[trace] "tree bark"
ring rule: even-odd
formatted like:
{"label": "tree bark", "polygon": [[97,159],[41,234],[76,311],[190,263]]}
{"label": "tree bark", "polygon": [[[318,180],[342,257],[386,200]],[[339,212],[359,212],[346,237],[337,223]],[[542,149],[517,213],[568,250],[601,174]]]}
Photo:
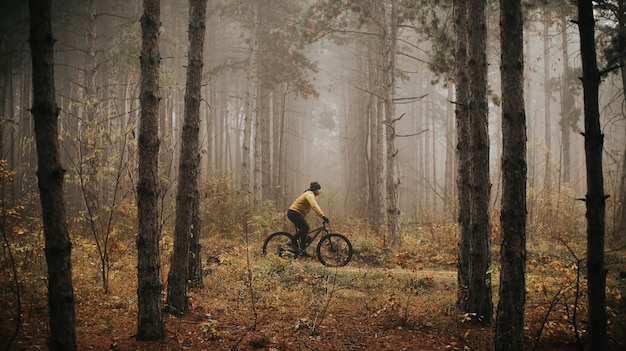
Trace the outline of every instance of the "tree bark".
{"label": "tree bark", "polygon": [[[560,128],[561,126],[561,143],[562,155],[561,170],[560,174],[561,176],[559,184],[569,184],[571,179],[571,151],[570,153],[572,124],[579,116],[575,110],[576,106],[570,87],[572,80],[570,76],[570,70],[568,62],[569,56],[567,33],[567,20],[564,15],[561,21],[562,52],[563,68],[563,80],[561,85],[562,93],[562,106]],[[551,196],[548,192],[546,195]]]}
{"label": "tree bark", "polygon": [[458,213],[459,234],[457,254],[457,305],[461,311],[468,312],[468,306],[470,227],[470,169],[471,163],[469,151],[469,82],[467,57],[468,5],[466,0],[454,0],[454,26],[456,37],[455,55],[456,61],[455,81],[456,93],[455,114],[457,129],[457,169]]}
{"label": "tree bark", "polygon": [[198,288],[204,286],[202,276],[202,268],[203,270],[201,252],[202,246],[200,242],[200,230],[201,222],[199,214],[199,191],[196,191],[192,208],[191,237],[189,255],[189,280],[192,286]]}
{"label": "tree bark", "polygon": [[608,345],[607,338],[606,288],[606,269],[604,263],[605,226],[605,203],[606,197],[604,193],[602,157],[603,145],[603,135],[601,131],[598,99],[600,79],[600,75],[597,65],[595,42],[595,24],[592,0],[578,0],[579,17],[578,22],[583,74],[582,79],[583,85],[585,128],[584,132],[587,182],[586,207],[587,229],[588,284],[589,350],[606,350]]}
{"label": "tree bark", "polygon": [[253,21],[250,36],[250,43],[248,60],[246,69],[247,71],[247,84],[244,102],[245,106],[245,110],[242,148],[242,168],[241,187],[245,205],[253,204],[252,176],[251,163],[252,157],[251,144],[253,119],[256,112],[256,101],[258,72],[258,41],[257,34],[259,23],[258,6],[258,2],[254,2],[252,6],[253,15]]}
{"label": "tree bark", "polygon": [[551,170],[552,156],[552,150],[551,148],[552,140],[551,96],[552,90],[550,84],[546,83],[550,81],[550,45],[551,43],[549,30],[552,20],[552,12],[548,9],[544,9],[542,17],[543,29],[543,48],[544,74],[544,105],[544,113],[543,117],[544,123],[544,153],[545,157],[544,164],[544,172],[543,185],[545,200],[545,205],[547,212],[552,208],[551,197],[553,183]]}
{"label": "tree bark", "polygon": [[384,91],[384,100],[386,143],[386,186],[387,226],[391,245],[399,248],[402,242],[400,230],[400,214],[398,193],[399,183],[396,173],[396,161],[397,149],[395,143],[395,124],[397,120],[394,97],[395,97],[396,50],[397,30],[396,16],[397,12],[395,0],[389,0],[384,3],[384,8],[385,28],[383,37]]}
{"label": "tree bark", "polygon": [[[453,107],[453,104],[448,104],[446,108],[445,119],[445,138],[446,142],[445,153],[444,184],[444,213],[448,214],[453,218],[458,218],[458,210],[456,208],[454,199],[457,193],[455,189],[456,162],[455,161],[455,149],[456,142]],[[449,83],[447,91],[448,102],[454,100],[454,85]]]}
{"label": "tree bark", "polygon": [[206,8],[207,0],[189,0],[189,23],[188,34],[189,44],[185,100],[185,114],[182,132],[182,141],[179,165],[179,176],[178,191],[176,199],[176,217],[174,233],[174,244],[167,286],[168,291],[166,304],[170,312],[174,314],[185,314],[188,310],[187,282],[190,277],[189,273],[190,243],[193,223],[198,223],[197,219],[191,217],[198,212],[193,210],[198,192],[199,144],[200,112],[203,59],[203,50],[205,34]]}
{"label": "tree bark", "polygon": [[[626,237],[626,145],[625,143],[622,158],[622,166],[620,184],[617,196],[617,210],[618,216],[617,221],[618,225],[614,237],[617,241]],[[620,52],[622,53],[626,52],[626,1],[618,1],[618,14],[619,44]],[[624,55],[620,55],[620,71],[622,83],[622,90],[625,100],[626,98],[626,58]],[[626,123],[623,125],[625,126],[624,135],[626,135]]]}
{"label": "tree bark", "polygon": [[[384,226],[385,222],[384,207],[384,181],[383,132],[382,99],[378,97],[378,94],[369,94],[367,107],[368,126],[371,137],[369,153],[370,153],[369,176],[369,196],[371,204],[370,211],[370,223],[374,233],[380,236],[384,236]],[[381,68],[381,57],[380,53],[381,49],[381,40],[368,39],[367,44],[368,86],[368,91],[376,92],[380,92]],[[381,35],[381,27],[371,19],[368,23],[368,31]],[[374,8],[375,14],[373,16],[380,15],[380,4],[375,4]]]}
{"label": "tree bark", "polygon": [[470,218],[471,234],[469,254],[469,261],[468,312],[475,313],[477,318],[475,321],[482,324],[490,324],[492,319],[493,307],[491,287],[491,278],[489,273],[490,259],[490,241],[491,231],[489,207],[490,198],[489,153],[487,88],[486,31],[486,0],[471,0],[469,6],[468,39],[468,64],[470,84],[469,94],[470,142],[469,147],[471,155],[471,205]]}
{"label": "tree bark", "polygon": [[503,192],[501,217],[500,218],[502,231],[500,284],[494,344],[494,350],[524,350],[524,326],[526,247],[526,186],[527,172],[526,149],[526,120],[524,104],[524,86],[523,23],[521,0],[501,0],[500,5],[502,101],[502,134],[503,138],[502,169]]}
{"label": "tree bark", "polygon": [[48,295],[50,331],[49,348],[53,350],[76,350],[75,316],[71,258],[71,245],[67,226],[63,187],[65,171],[61,165],[58,138],[58,109],[55,93],[53,48],[54,40],[52,35],[51,16],[51,2],[47,0],[29,0],[30,20],[30,43],[32,62],[33,105],[31,111],[34,117],[38,167],[37,173],[44,229],[46,262],[48,269]]}
{"label": "tree bark", "polygon": [[260,191],[259,195],[262,203],[263,202],[270,199],[274,193],[272,183],[271,141],[271,121],[272,113],[270,104],[272,99],[273,91],[264,87],[260,87],[260,94],[257,95],[258,100],[257,107],[258,132],[260,151],[259,159],[260,163],[259,169],[260,173]]}
{"label": "tree bark", "polygon": [[139,165],[137,192],[138,224],[137,250],[138,260],[138,320],[137,341],[150,341],[163,339],[165,335],[162,311],[159,252],[158,190],[159,114],[159,69],[160,57],[158,41],[160,22],[160,0],[143,0],[143,14],[141,18],[142,38],[142,44],[140,60],[141,66],[141,117],[138,141]]}

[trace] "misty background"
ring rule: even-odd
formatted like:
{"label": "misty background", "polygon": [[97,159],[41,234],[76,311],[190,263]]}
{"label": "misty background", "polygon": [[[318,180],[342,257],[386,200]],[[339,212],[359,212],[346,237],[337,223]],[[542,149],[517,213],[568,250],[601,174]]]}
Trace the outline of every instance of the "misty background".
{"label": "misty background", "polygon": [[[256,212],[270,205],[282,212],[314,179],[323,185],[319,203],[330,218],[351,217],[367,219],[375,215],[371,199],[374,126],[370,117],[377,92],[372,89],[369,42],[374,36],[364,19],[367,9],[354,8],[344,13],[320,15],[324,10],[332,11],[332,2],[274,0],[270,1],[210,1],[204,54],[203,101],[201,109],[201,167],[199,184],[205,202],[225,191],[234,196],[242,189],[242,164],[247,156],[251,171],[250,181]],[[134,201],[139,95],[140,1],[53,0],[57,100],[61,109],[60,120],[63,163],[69,173],[66,188],[69,218],[84,210],[84,190],[90,186],[104,204],[115,194],[117,207],[132,206]],[[396,82],[396,163],[402,221],[418,223],[455,222],[456,216],[454,89],[449,78],[453,69],[451,5],[445,1],[419,1],[413,13],[400,13]],[[574,21],[577,9],[566,1],[553,1],[546,5],[527,3],[525,16],[525,96],[528,127],[529,222],[531,226],[553,216],[568,216],[575,208],[582,209],[585,190],[582,96],[578,31]],[[29,110],[31,97],[30,60],[28,53],[28,13],[25,2],[2,0],[0,56],[2,109],[1,155],[18,174],[10,190],[12,197],[32,200],[36,195],[34,132]],[[162,1],[161,74],[160,167],[165,219],[173,210],[184,102],[187,43],[188,2],[183,0]],[[601,85],[600,102],[605,151],[604,155],[608,224],[614,223],[620,205],[626,132],[623,79],[617,70],[605,76]],[[492,205],[499,208],[501,131],[500,121],[499,26],[496,8],[490,8],[488,39]],[[599,23],[599,47],[616,22],[608,17]],[[245,116],[252,118],[249,155],[243,151]],[[258,49],[255,72],[249,69],[256,44]],[[254,106],[245,105],[251,94],[257,94]],[[253,4],[258,5],[258,17],[254,17]]]}

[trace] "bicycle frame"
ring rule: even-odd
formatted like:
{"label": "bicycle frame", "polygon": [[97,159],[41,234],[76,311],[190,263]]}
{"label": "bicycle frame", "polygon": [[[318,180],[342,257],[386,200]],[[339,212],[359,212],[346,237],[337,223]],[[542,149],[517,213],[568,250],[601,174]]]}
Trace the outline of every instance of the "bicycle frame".
{"label": "bicycle frame", "polygon": [[[311,238],[307,242],[305,248],[308,248],[313,241],[323,232],[324,234],[328,234],[329,232],[328,227],[327,229],[326,223],[323,223],[322,226],[312,230],[307,233],[307,237]],[[315,233],[312,236],[311,233]]]}

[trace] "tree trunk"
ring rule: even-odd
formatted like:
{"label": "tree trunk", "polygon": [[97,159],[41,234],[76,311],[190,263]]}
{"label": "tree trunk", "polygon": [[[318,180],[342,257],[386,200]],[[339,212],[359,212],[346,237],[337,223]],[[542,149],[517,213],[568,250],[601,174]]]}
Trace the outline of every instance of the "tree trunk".
{"label": "tree trunk", "polygon": [[[98,193],[98,167],[102,167],[102,160],[98,148],[100,128],[98,118],[99,102],[96,95],[96,78],[97,74],[96,47],[96,35],[97,31],[96,20],[96,5],[95,0],[89,0],[84,4],[85,28],[85,61],[83,69],[82,96],[81,109],[83,114],[79,132],[78,145],[80,152],[79,174],[85,205],[90,221],[95,222],[100,214],[99,207],[101,199]],[[91,230],[95,240],[104,242],[104,233],[93,226]],[[102,262],[101,272],[105,293],[107,290],[107,276],[104,262]],[[106,247],[101,245],[104,250],[106,254]]]}
{"label": "tree trunk", "polygon": [[564,15],[561,21],[562,52],[563,68],[563,80],[561,85],[562,93],[561,129],[561,140],[562,158],[559,184],[569,184],[571,179],[571,154],[570,150],[572,122],[579,116],[575,111],[576,105],[573,96],[569,87],[572,82],[568,61],[569,55],[567,33],[567,20]]}
{"label": "tree trunk", "polygon": [[606,197],[604,193],[602,157],[603,145],[603,135],[601,131],[598,99],[600,78],[600,74],[598,70],[595,45],[595,24],[592,0],[579,0],[578,4],[579,18],[578,22],[580,37],[583,77],[582,75],[584,102],[585,130],[584,134],[587,180],[586,210],[587,226],[588,283],[589,345],[589,350],[606,350],[608,345],[607,340],[606,283],[606,269],[604,263],[605,226],[605,203]]}
{"label": "tree trunk", "polygon": [[143,6],[144,12],[141,18],[142,38],[142,44],[140,60],[141,66],[141,117],[138,141],[139,165],[137,192],[138,224],[137,251],[138,259],[137,271],[138,279],[138,320],[137,341],[150,341],[163,339],[165,335],[162,311],[159,252],[158,187],[158,177],[159,129],[158,125],[159,111],[159,68],[160,58],[158,41],[160,22],[160,0],[143,0]]}
{"label": "tree trunk", "polygon": [[[622,158],[622,170],[619,191],[617,195],[617,214],[618,212],[617,219],[618,226],[614,236],[617,241],[626,237],[626,145],[625,143]],[[622,53],[626,52],[626,1],[618,1],[618,8],[619,38],[620,52]],[[622,90],[625,100],[626,98],[626,59],[624,55],[620,55],[620,71],[622,83]],[[626,135],[626,123],[623,125],[625,126],[624,135]]]}
{"label": "tree trunk", "polygon": [[389,0],[384,3],[384,9],[385,27],[383,39],[384,88],[384,100],[386,143],[386,158],[387,224],[391,246],[399,247],[402,243],[400,229],[400,214],[398,194],[399,182],[396,173],[396,163],[395,158],[397,154],[397,150],[395,144],[395,124],[397,120],[395,114],[396,112],[394,99],[395,95],[395,86],[397,25],[396,18],[397,12],[395,0]]}
{"label": "tree trunk", "polygon": [[261,153],[260,118],[260,114],[259,109],[261,109],[259,95],[263,92],[259,84],[259,80],[257,80],[257,84],[255,88],[256,94],[256,106],[255,112],[253,115],[253,130],[252,137],[253,157],[252,166],[253,164],[252,173],[252,205],[251,209],[253,213],[260,208],[262,200],[262,194],[261,183],[262,179],[261,168],[262,164]]}
{"label": "tree trunk", "polygon": [[500,0],[501,57],[502,97],[502,134],[503,138],[502,169],[503,190],[501,219],[502,237],[500,257],[501,264],[499,298],[496,321],[496,330],[494,342],[494,350],[524,350],[525,269],[526,263],[526,183],[527,173],[526,150],[526,119],[524,105],[524,89],[523,22],[521,0]]}
{"label": "tree trunk", "polygon": [[247,82],[244,103],[245,104],[244,111],[244,121],[242,147],[242,164],[241,189],[245,204],[251,204],[252,199],[251,196],[252,192],[251,185],[251,143],[252,123],[256,109],[256,92],[258,44],[257,34],[258,20],[258,3],[254,1],[253,8],[253,21],[250,36],[250,43],[248,61],[246,69],[247,71]]}
{"label": "tree trunk", "polygon": [[55,95],[53,51],[54,40],[52,35],[51,16],[51,2],[47,0],[29,0],[30,19],[30,44],[32,60],[32,73],[33,103],[31,111],[34,116],[38,166],[37,172],[44,230],[46,263],[48,268],[48,298],[50,321],[50,332],[49,349],[54,350],[76,350],[75,317],[71,257],[71,244],[67,227],[63,187],[65,171],[61,165],[58,138],[58,108]]}
{"label": "tree trunk", "polygon": [[[383,138],[382,107],[380,103],[383,99],[378,98],[378,94],[369,94],[367,103],[368,107],[367,112],[369,132],[371,136],[370,147],[369,152],[370,156],[369,173],[369,196],[371,204],[370,211],[370,223],[374,233],[380,236],[384,235],[384,226],[385,220],[383,202],[384,197]],[[380,89],[380,54],[381,40],[368,39],[367,44],[368,86],[368,91],[378,92]],[[370,20],[368,24],[368,31],[381,35],[379,26]],[[374,11],[379,12],[379,5],[376,5]]]}
{"label": "tree trunk", "polygon": [[272,90],[260,87],[260,94],[257,95],[257,110],[258,132],[259,141],[258,144],[260,148],[258,159],[260,163],[258,167],[260,172],[259,176],[260,184],[259,195],[262,202],[270,199],[270,198],[273,193],[271,190],[271,169],[271,144],[270,140],[271,112],[270,103],[272,95]]}
{"label": "tree trunk", "polygon": [[[440,156],[437,151],[436,146],[436,140],[434,132],[437,128],[436,124],[436,120],[435,116],[432,116],[432,105],[431,108],[431,113],[427,114],[427,116],[430,116],[431,127],[430,128],[433,132],[427,134],[430,138],[431,146],[430,150],[431,158],[431,162],[432,182],[434,187],[439,188],[443,187],[443,184],[438,184],[437,165],[437,160]],[[439,199],[435,193],[431,192],[431,209],[432,219],[439,211],[438,205]]]}
{"label": "tree trunk", "polygon": [[476,313],[477,318],[476,322],[490,324],[492,319],[493,307],[489,269],[490,263],[490,241],[491,231],[489,205],[490,194],[488,121],[487,86],[486,36],[486,0],[471,0],[469,6],[468,39],[468,64],[470,83],[469,98],[470,134],[471,170],[471,208],[470,215],[471,237],[470,241],[469,260],[468,312]]}
{"label": "tree trunk", "polygon": [[192,208],[191,236],[189,256],[189,280],[193,287],[203,287],[202,270],[202,262],[200,236],[201,231],[200,230],[201,222],[199,214],[199,191],[196,191]]}
{"label": "tree trunk", "polygon": [[278,99],[280,103],[280,107],[276,106],[278,113],[278,118],[276,121],[274,130],[276,131],[274,141],[275,141],[274,166],[277,171],[277,178],[275,182],[276,187],[275,196],[276,206],[279,208],[283,208],[287,205],[285,192],[286,186],[286,151],[285,138],[286,132],[285,127],[287,115],[287,96],[289,89],[289,83],[286,82],[282,85],[284,89],[282,93]]}
{"label": "tree trunk", "polygon": [[545,157],[544,170],[543,187],[544,191],[545,207],[548,212],[552,208],[551,197],[553,182],[551,174],[552,152],[551,145],[552,141],[551,110],[551,87],[548,83],[550,80],[550,37],[549,30],[552,20],[552,12],[546,9],[543,13],[543,50],[544,72],[544,114],[543,118],[544,122],[544,153]]}
{"label": "tree trunk", "polygon": [[199,144],[200,111],[203,58],[203,49],[205,33],[206,9],[207,0],[189,0],[189,27],[188,32],[189,44],[185,101],[185,114],[182,132],[182,141],[180,158],[178,191],[176,199],[176,218],[174,232],[174,244],[170,270],[168,275],[167,296],[166,304],[172,314],[185,314],[188,310],[187,282],[190,277],[189,273],[190,241],[193,223],[198,223],[197,218],[192,218],[193,214],[197,214],[194,207],[198,193]]}
{"label": "tree trunk", "polygon": [[[616,241],[621,239],[626,238],[626,150],[624,150],[622,161],[622,171],[619,192],[617,195],[618,199],[620,199],[618,203],[618,228],[615,237]],[[626,72],[621,73],[625,74]],[[625,134],[626,136],[626,129]]]}
{"label": "tree trunk", "polygon": [[[450,215],[454,218],[458,218],[458,210],[455,210],[455,204],[454,200],[456,193],[454,183],[456,171],[455,152],[454,147],[456,144],[454,121],[453,104],[447,104],[445,116],[445,138],[446,142],[445,151],[444,190],[444,212]],[[448,90],[448,101],[452,101],[454,98],[454,85],[449,83]]]}
{"label": "tree trunk", "polygon": [[457,254],[457,305],[461,311],[468,312],[469,261],[470,235],[470,205],[471,201],[470,192],[470,171],[471,161],[469,151],[469,87],[467,46],[468,5],[466,0],[454,0],[454,25],[456,37],[456,45],[455,49],[456,67],[455,77],[456,95],[455,113],[457,128],[457,168],[458,214],[459,234]]}

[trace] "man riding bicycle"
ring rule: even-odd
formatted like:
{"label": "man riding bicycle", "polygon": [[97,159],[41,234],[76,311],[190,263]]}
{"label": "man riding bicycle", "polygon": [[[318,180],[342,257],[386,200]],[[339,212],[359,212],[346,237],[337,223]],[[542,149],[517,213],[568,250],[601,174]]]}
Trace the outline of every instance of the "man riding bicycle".
{"label": "man riding bicycle", "polygon": [[295,251],[301,251],[300,255],[306,257],[310,256],[305,251],[307,242],[306,241],[310,228],[305,218],[312,208],[323,220],[326,224],[330,221],[324,214],[320,207],[317,203],[315,197],[321,193],[321,185],[315,181],[310,183],[309,188],[294,201],[287,211],[287,217],[294,225],[296,229],[296,233],[292,238],[289,244]]}

